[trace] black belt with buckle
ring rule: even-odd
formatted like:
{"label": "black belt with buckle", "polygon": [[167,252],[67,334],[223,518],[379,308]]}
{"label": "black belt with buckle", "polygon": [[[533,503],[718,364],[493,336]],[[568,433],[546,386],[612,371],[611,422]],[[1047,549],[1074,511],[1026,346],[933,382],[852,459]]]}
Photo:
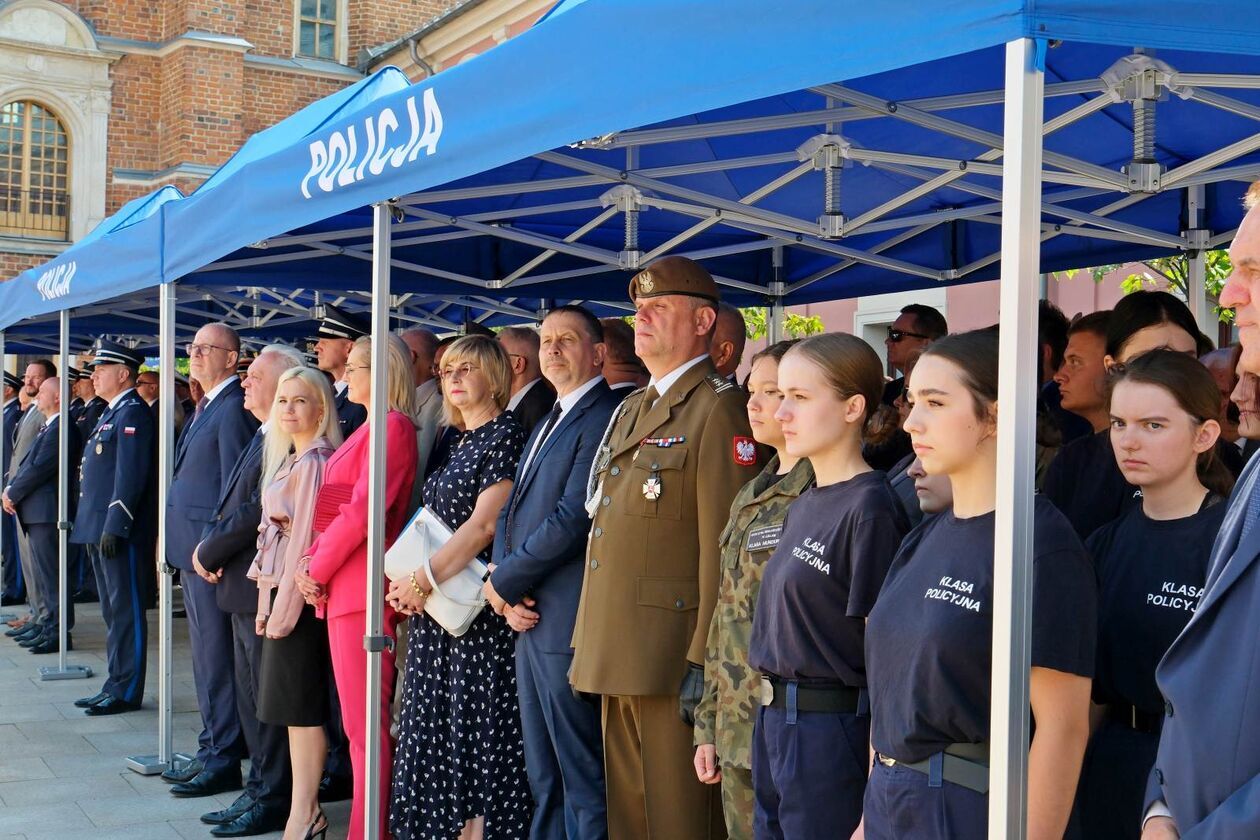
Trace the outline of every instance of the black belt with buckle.
{"label": "black belt with buckle", "polygon": [[1135,731],[1147,734],[1159,734],[1162,728],[1163,714],[1145,711],[1131,705],[1110,704],[1106,705],[1106,719],[1120,724]]}
{"label": "black belt with buckle", "polygon": [[762,675],[760,686],[760,704],[767,707],[789,709],[793,692],[796,712],[855,713],[859,710],[860,689],[841,685],[831,686],[803,685],[796,681],[787,680],[774,676]]}
{"label": "black belt with buckle", "polygon": [[877,760],[882,764],[889,767],[899,766],[927,775],[930,787],[939,787],[942,781],[947,781],[987,795],[989,787],[989,746],[987,742],[964,744],[953,744],[925,760],[911,763],[903,762],[878,753]]}

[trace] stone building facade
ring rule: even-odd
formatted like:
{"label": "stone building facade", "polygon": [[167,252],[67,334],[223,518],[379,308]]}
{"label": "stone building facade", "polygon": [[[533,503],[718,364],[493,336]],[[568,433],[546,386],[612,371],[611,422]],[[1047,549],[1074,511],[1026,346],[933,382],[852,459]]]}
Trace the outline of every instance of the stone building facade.
{"label": "stone building facade", "polygon": [[398,64],[414,79],[456,64],[528,28],[555,0],[0,0],[0,282],[50,259],[128,201],[170,183],[190,193],[253,133],[385,65]]}

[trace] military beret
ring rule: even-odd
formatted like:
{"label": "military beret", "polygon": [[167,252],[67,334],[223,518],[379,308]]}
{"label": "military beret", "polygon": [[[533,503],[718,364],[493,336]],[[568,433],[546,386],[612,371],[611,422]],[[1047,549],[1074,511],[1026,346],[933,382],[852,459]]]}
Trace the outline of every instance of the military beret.
{"label": "military beret", "polygon": [[137,351],[120,344],[101,338],[95,346],[93,359],[84,365],[89,369],[93,369],[101,365],[110,364],[118,364],[137,369],[143,364],[144,358],[142,354]]}
{"label": "military beret", "polygon": [[315,335],[309,340],[316,341],[325,338],[344,339],[353,341],[370,334],[371,330],[369,324],[358,316],[346,312],[332,305],[324,305],[325,313],[324,317],[321,321]]}
{"label": "military beret", "polygon": [[667,295],[683,295],[703,298],[716,303],[721,299],[717,285],[708,271],[698,263],[685,257],[671,256],[657,260],[633,277],[629,285],[630,300]]}
{"label": "military beret", "polygon": [[22,379],[12,373],[5,371],[4,374],[4,386],[18,389],[22,387],[23,383]]}

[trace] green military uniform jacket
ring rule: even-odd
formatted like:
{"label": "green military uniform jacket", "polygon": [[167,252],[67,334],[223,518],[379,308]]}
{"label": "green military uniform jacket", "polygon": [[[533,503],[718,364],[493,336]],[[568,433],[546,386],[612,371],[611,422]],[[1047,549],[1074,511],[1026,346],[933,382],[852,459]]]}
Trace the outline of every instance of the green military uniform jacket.
{"label": "green military uniform jacket", "polygon": [[749,667],[748,659],[753,617],[765,565],[775,550],[789,506],[802,493],[814,485],[814,472],[809,460],[802,459],[784,477],[775,477],[780,464],[776,455],[762,473],[743,487],[732,503],[729,522],[720,539],[721,571],[718,598],[711,622],[705,664],[705,692],[695,712],[694,743],[714,744],[722,765],[750,769],[753,724],[760,694],[759,675]]}
{"label": "green military uniform jacket", "polygon": [[731,500],[764,463],[761,450],[752,439],[746,415],[746,393],[718,375],[707,358],[686,371],[639,419],[644,390],[629,395],[612,421],[605,449],[597,455],[593,478],[597,483],[583,585],[573,636],[574,657],[570,675],[573,686],[583,692],[623,696],[677,695],[688,661],[701,665],[704,660],[709,626],[718,591],[719,538],[727,522]]}

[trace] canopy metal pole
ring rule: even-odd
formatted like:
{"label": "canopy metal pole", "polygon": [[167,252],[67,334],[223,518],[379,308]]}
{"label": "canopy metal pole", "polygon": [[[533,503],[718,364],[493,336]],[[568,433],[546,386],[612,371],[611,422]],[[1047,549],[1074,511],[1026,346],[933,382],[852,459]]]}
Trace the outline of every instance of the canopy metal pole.
{"label": "canopy metal pole", "polygon": [[159,288],[159,363],[158,462],[158,487],[157,510],[158,522],[156,562],[159,591],[158,632],[158,755],[129,756],[125,761],[128,768],[143,775],[162,773],[180,760],[189,762],[191,756],[173,755],[172,701],[173,694],[172,657],[173,630],[172,581],[173,570],[165,561],[168,496],[173,473],[175,436],[174,431],[175,342],[177,289],[174,283],[164,283]]}
{"label": "canopy metal pole", "polygon": [[1027,833],[1027,790],[1030,675],[1031,575],[1033,535],[1034,450],[1037,351],[1038,282],[1040,247],[1040,210],[1044,73],[1035,66],[1035,42],[1024,38],[1006,44],[1002,234],[996,508],[995,523],[989,820],[990,839],[1024,840]]}
{"label": "canopy metal pole", "polygon": [[393,645],[383,632],[384,594],[383,579],[386,505],[385,482],[387,443],[385,428],[388,405],[388,328],[390,289],[391,221],[392,207],[389,202],[374,204],[373,235],[371,334],[371,397],[369,409],[370,444],[367,550],[368,554],[368,578],[366,582],[366,623],[364,645],[367,655],[367,685],[365,763],[365,817],[364,838],[376,840],[381,836],[380,785],[390,781],[380,779],[381,748],[382,656],[387,649],[391,656]]}
{"label": "canopy metal pole", "polygon": [[69,309],[60,310],[60,340],[58,366],[60,372],[58,438],[58,511],[57,519],[58,543],[58,634],[59,652],[57,666],[41,666],[39,670],[41,680],[83,679],[92,676],[92,670],[86,666],[71,666],[67,664],[67,650],[69,639],[68,616],[69,595],[68,590],[68,536],[72,524],[69,517],[70,494],[70,458],[69,431],[71,420],[69,412],[70,404]]}
{"label": "canopy metal pole", "polygon": [[[5,371],[5,332],[0,329],[0,372]],[[0,541],[4,540],[4,532],[9,520],[9,515],[0,515]],[[6,434],[12,434],[12,430],[8,429],[4,421],[4,412],[0,410],[0,437]],[[5,622],[13,620],[16,616],[9,613],[0,613],[0,620]],[[4,557],[0,552],[0,581],[3,581],[4,563]],[[7,476],[0,474],[0,485],[6,483]]]}
{"label": "canopy metal pole", "polygon": [[1186,290],[1187,303],[1193,314],[1200,330],[1215,343],[1219,329],[1219,323],[1207,303],[1206,286],[1206,261],[1207,241],[1211,235],[1206,223],[1205,189],[1203,185],[1195,185],[1186,188],[1187,230],[1183,231],[1183,237],[1186,241],[1188,268]]}
{"label": "canopy metal pole", "polygon": [[784,339],[784,310],[782,299],[784,292],[784,283],[783,276],[784,258],[782,246],[777,245],[772,248],[772,263],[773,279],[771,283],[772,301],[767,310],[767,346],[774,344]]}

